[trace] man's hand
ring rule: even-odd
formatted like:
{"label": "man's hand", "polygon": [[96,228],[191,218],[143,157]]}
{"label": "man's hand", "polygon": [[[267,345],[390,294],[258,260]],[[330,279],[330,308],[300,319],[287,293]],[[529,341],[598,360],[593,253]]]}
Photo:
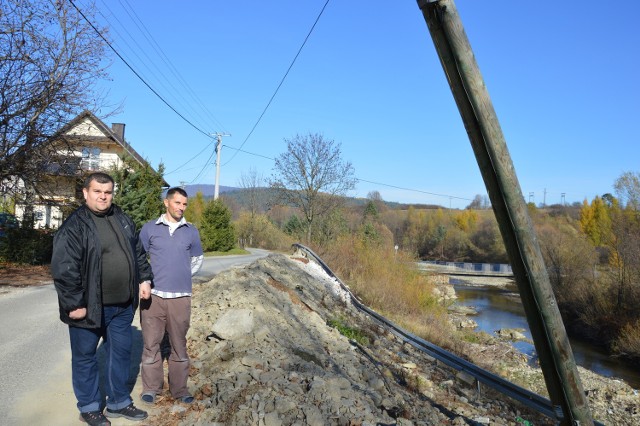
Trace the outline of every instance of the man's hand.
{"label": "man's hand", "polygon": [[150,281],[145,281],[141,283],[140,282],[139,291],[139,295],[140,299],[145,300],[149,299],[151,295],[151,285]]}
{"label": "man's hand", "polygon": [[80,320],[85,318],[87,312],[86,308],[78,308],[69,312],[69,318],[75,320]]}

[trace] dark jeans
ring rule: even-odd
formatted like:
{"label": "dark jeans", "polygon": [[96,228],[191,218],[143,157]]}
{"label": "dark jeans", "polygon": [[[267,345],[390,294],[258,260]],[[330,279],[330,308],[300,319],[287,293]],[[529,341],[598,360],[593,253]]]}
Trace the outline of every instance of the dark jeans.
{"label": "dark jeans", "polygon": [[81,412],[97,411],[103,409],[99,386],[100,378],[98,362],[96,353],[99,341],[102,337],[106,355],[104,369],[104,385],[106,393],[106,404],[109,409],[116,410],[126,407],[132,402],[127,382],[129,376],[132,345],[132,332],[131,327],[134,315],[132,304],[125,306],[103,306],[103,323],[101,328],[89,329],[69,326],[72,357],[72,380],[74,392],[78,401],[77,406]]}

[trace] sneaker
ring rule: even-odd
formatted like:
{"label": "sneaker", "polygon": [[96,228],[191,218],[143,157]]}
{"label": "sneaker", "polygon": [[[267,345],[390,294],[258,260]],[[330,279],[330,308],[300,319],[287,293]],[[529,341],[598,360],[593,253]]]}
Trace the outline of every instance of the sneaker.
{"label": "sneaker", "polygon": [[121,409],[117,410],[106,409],[106,416],[114,418],[119,417],[123,417],[129,420],[138,421],[146,419],[148,416],[147,412],[136,408],[133,403]]}
{"label": "sneaker", "polygon": [[141,399],[144,403],[152,405],[155,404],[156,396],[155,394],[147,393],[148,394],[143,394],[141,395]]}
{"label": "sneaker", "polygon": [[194,399],[194,397],[190,395],[186,395],[179,398],[179,401],[186,404],[190,404],[193,403]]}
{"label": "sneaker", "polygon": [[80,420],[92,426],[110,426],[111,422],[107,419],[101,411],[94,411],[88,412],[80,413]]}

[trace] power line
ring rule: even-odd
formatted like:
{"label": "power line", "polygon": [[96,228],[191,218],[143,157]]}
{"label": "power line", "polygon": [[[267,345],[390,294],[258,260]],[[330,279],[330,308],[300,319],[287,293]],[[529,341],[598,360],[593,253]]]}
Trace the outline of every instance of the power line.
{"label": "power line", "polygon": [[259,154],[250,152],[248,151],[237,148],[232,147],[228,145],[223,145],[223,146],[239,152],[242,152],[251,155],[255,156],[260,157],[274,161],[276,160],[274,158]]}
{"label": "power line", "polygon": [[474,201],[471,199],[443,194],[439,194],[420,190],[402,187],[397,186],[383,183],[370,181],[358,178],[355,178],[360,181],[369,183],[393,188],[408,191],[414,192],[421,193],[434,196],[443,197],[451,199],[455,199],[467,201]]}
{"label": "power line", "polygon": [[[473,201],[473,199],[443,194],[440,194],[421,190],[403,187],[398,186],[384,183],[371,181],[355,177],[357,180],[363,182],[402,190],[412,192],[425,194],[435,196],[447,198],[451,201],[453,199],[461,200],[466,201]],[[275,159],[264,155],[254,153],[244,150],[226,145],[223,146],[233,150],[245,153],[251,155],[275,161]]]}
{"label": "power line", "polygon": [[216,151],[217,150],[214,150],[209,157],[200,171],[196,176],[195,178],[190,181],[190,184],[195,182],[202,174],[208,165]]}
{"label": "power line", "polygon": [[[327,6],[330,0],[327,0],[322,8],[315,21],[297,52],[291,63],[288,68],[274,92],[264,109],[249,133],[244,140],[240,146],[241,149],[247,141],[251,136],[265,114],[285,80],[296,61],[306,43]],[[236,153],[227,161],[222,165],[225,165],[232,161],[237,153]]]}
{"label": "power line", "polygon": [[[252,135],[266,113],[293,67],[324,12],[330,1],[326,1],[296,54],[265,107],[239,148],[227,147],[236,151],[228,161],[222,165],[225,165],[232,161],[239,152],[268,159],[273,161],[273,158],[243,150],[242,148]],[[144,84],[166,105],[183,120],[196,130],[209,138],[210,135],[184,116],[153,88],[113,46],[88,19],[72,0],[69,0],[72,5],[118,57],[134,74]],[[181,81],[193,97],[207,113],[211,114],[181,76],[149,32],[135,12],[127,2],[128,6],[134,15],[135,19],[127,12],[136,25],[176,78]],[[474,201],[466,198],[435,193],[356,178],[359,181],[392,188],[446,198],[470,201]],[[200,156],[211,144],[207,144],[203,149],[190,159],[172,171],[165,173],[165,175],[174,173],[182,168]],[[115,14],[106,6],[124,30],[152,64],[153,61],[128,32],[125,26],[120,22]],[[216,151],[214,150],[200,171],[190,183],[195,182],[203,173]],[[168,81],[173,91],[178,92],[161,70],[154,64],[164,79]],[[133,54],[137,56],[134,49],[130,48]],[[107,22],[110,20],[101,13]],[[198,111],[191,109],[198,115]],[[217,121],[211,113],[212,118]]]}
{"label": "power line", "polygon": [[176,172],[178,171],[195,159],[202,153],[211,145],[209,144],[208,144],[200,151],[186,162],[169,172],[165,173],[165,175],[171,174]]}
{"label": "power line", "polygon": [[124,58],[111,44],[94,25],[75,4],[73,0],[68,0],[71,4],[85,20],[103,40],[107,45],[123,62],[135,75],[146,86],[167,106],[182,119],[197,131],[208,137],[208,133],[198,127],[180,113],[167,101],[148,83],[145,80]]}
{"label": "power line", "polygon": [[[224,129],[222,123],[215,117],[180,73],[155,39],[133,8],[128,0],[120,0],[120,4],[123,4],[123,7],[136,26],[141,32],[154,50],[175,78],[186,90],[186,91],[199,107],[212,122],[214,128],[218,127]],[[187,102],[187,106],[194,113],[206,121],[207,117],[203,117],[198,109],[191,107],[192,102]],[[160,71],[167,82],[173,87],[170,80]],[[176,91],[179,96],[183,93]],[[127,7],[131,12],[127,11]]]}

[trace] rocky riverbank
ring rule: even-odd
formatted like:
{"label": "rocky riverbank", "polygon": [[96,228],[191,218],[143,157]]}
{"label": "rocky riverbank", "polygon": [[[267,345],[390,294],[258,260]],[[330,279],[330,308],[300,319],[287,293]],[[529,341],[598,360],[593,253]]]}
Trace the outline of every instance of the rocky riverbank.
{"label": "rocky riverbank", "polygon": [[[153,410],[148,423],[155,425],[451,425],[517,425],[527,421],[536,425],[555,424],[552,420],[530,411],[500,394],[484,388],[481,393],[467,380],[401,341],[350,305],[346,293],[314,263],[303,258],[274,254],[245,267],[226,271],[208,282],[194,285],[191,330],[188,337],[192,366],[189,385],[197,401],[189,407],[175,403],[165,394]],[[637,393],[623,383],[580,371],[596,418],[605,424],[630,425],[640,423]],[[540,371],[527,366],[525,358],[507,344],[493,339],[482,344],[468,344],[465,356],[474,362],[542,394],[545,387]],[[356,344],[328,324],[332,319],[367,338]]]}

